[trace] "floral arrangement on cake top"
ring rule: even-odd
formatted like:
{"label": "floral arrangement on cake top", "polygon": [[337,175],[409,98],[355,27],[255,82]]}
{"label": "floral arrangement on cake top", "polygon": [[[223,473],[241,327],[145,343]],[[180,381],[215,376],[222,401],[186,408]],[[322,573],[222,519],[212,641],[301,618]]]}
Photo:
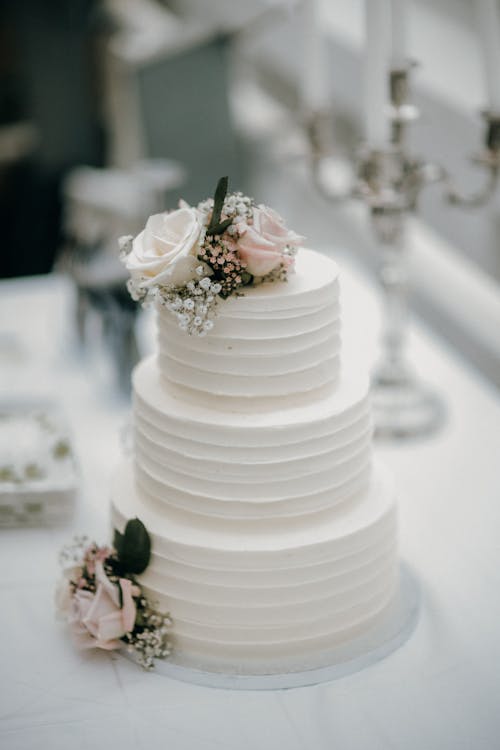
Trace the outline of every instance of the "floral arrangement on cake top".
{"label": "floral arrangement on cake top", "polygon": [[287,228],[282,219],[275,211],[238,192],[228,194],[228,177],[223,177],[218,182],[213,199],[204,200],[194,207],[181,200],[178,209],[151,216],[142,232],[135,238],[129,236],[120,238],[121,257],[131,275],[127,286],[134,300],[146,303],[156,300],[175,315],[180,329],[204,337],[213,327],[218,301],[234,295],[241,295],[245,287],[271,281],[285,281],[294,267],[294,256],[303,238]]}
{"label": "floral arrangement on cake top", "polygon": [[172,650],[167,636],[172,622],[168,614],[158,612],[145,596],[136,577],[146,569],[150,561],[151,545],[149,534],[140,520],[136,518],[128,521],[123,534],[115,530],[113,546],[99,546],[84,537],[76,537],[73,544],[63,548],[60,557],[63,574],[56,591],[56,605],[58,616],[69,624],[73,639],[77,646],[84,649],[97,648],[109,651],[126,648],[145,669],[152,669],[156,658],[166,658]]}

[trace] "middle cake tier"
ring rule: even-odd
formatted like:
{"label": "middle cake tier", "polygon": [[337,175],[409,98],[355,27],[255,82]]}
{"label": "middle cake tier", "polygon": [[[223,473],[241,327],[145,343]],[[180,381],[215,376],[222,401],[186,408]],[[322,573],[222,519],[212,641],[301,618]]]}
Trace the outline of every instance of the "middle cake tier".
{"label": "middle cake tier", "polygon": [[367,380],[359,377],[340,378],[337,387],[312,402],[268,411],[249,413],[222,411],[185,400],[174,386],[167,384],[161,377],[155,357],[142,362],[133,374],[134,412],[135,479],[146,504],[189,519],[195,525],[203,525],[210,516],[225,524],[245,519],[250,527],[274,521],[290,523],[352,500],[369,485],[371,474],[371,439],[372,431]]}

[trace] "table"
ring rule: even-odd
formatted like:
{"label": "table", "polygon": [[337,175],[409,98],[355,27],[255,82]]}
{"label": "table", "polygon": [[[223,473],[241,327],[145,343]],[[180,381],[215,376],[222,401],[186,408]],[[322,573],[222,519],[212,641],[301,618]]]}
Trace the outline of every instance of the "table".
{"label": "table", "polygon": [[[82,654],[74,650],[63,627],[54,621],[53,590],[58,573],[57,553],[75,532],[86,532],[103,543],[107,535],[107,487],[120,453],[119,431],[127,420],[128,402],[115,394],[110,375],[97,351],[85,358],[76,350],[71,333],[71,290],[64,279],[55,277],[0,282],[0,338],[7,330],[25,344],[7,367],[1,362],[0,390],[55,392],[69,415],[81,464],[82,490],[71,525],[56,529],[0,530],[1,589],[0,664],[0,747],[10,750],[132,748],[275,750],[345,749],[354,750],[454,750],[500,746],[500,470],[500,395],[443,342],[417,324],[412,330],[410,352],[429,382],[447,393],[450,417],[441,432],[430,440],[375,448],[395,474],[400,493],[401,554],[418,574],[422,588],[422,612],[415,633],[401,649],[368,669],[325,685],[288,691],[256,692],[213,690],[177,682],[157,674],[145,673],[124,659],[99,652]],[[343,262],[344,343],[347,359],[362,368],[373,359],[378,323],[377,298],[368,282],[347,258]]]}

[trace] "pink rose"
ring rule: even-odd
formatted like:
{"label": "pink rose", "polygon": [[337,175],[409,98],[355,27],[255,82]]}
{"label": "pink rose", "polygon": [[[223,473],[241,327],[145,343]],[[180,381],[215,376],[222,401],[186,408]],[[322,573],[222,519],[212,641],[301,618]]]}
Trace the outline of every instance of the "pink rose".
{"label": "pink rose", "polygon": [[256,276],[264,276],[276,268],[282,263],[288,266],[293,265],[293,256],[284,255],[285,247],[298,247],[304,238],[287,229],[281,217],[272,209],[261,205],[253,209],[253,223],[249,224],[245,221],[238,223],[237,228],[240,236],[238,243],[238,250],[241,258],[247,265],[248,272]]}
{"label": "pink rose", "polygon": [[101,648],[109,650],[118,648],[123,645],[120,639],[127,633],[133,630],[136,617],[136,606],[132,595],[136,589],[130,580],[123,578],[119,579],[123,603],[120,608],[120,598],[118,587],[108,579],[104,571],[102,560],[95,560],[95,574],[97,587],[95,594],[85,589],[77,589],[72,597],[71,608],[68,619],[76,643],[83,648]]}

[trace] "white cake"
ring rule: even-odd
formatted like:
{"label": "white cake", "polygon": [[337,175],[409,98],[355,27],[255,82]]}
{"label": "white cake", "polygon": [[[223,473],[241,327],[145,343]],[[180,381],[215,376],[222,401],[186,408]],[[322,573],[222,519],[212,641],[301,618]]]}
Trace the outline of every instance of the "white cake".
{"label": "white cake", "polygon": [[328,651],[370,629],[389,606],[397,587],[396,513],[392,484],[371,456],[372,429],[366,377],[340,368],[340,322],[338,268],[332,260],[310,250],[299,250],[295,272],[288,281],[249,287],[242,297],[232,297],[220,303],[216,327],[205,337],[190,336],[179,329],[169,310],[158,308],[158,356],[141,362],[133,375],[135,452],[133,460],[120,466],[113,489],[112,522],[121,530],[129,517],[138,516],[146,524],[153,541],[152,562],[141,578],[146,593],[173,616],[174,657],[182,662],[214,671],[262,674],[320,666]]}

